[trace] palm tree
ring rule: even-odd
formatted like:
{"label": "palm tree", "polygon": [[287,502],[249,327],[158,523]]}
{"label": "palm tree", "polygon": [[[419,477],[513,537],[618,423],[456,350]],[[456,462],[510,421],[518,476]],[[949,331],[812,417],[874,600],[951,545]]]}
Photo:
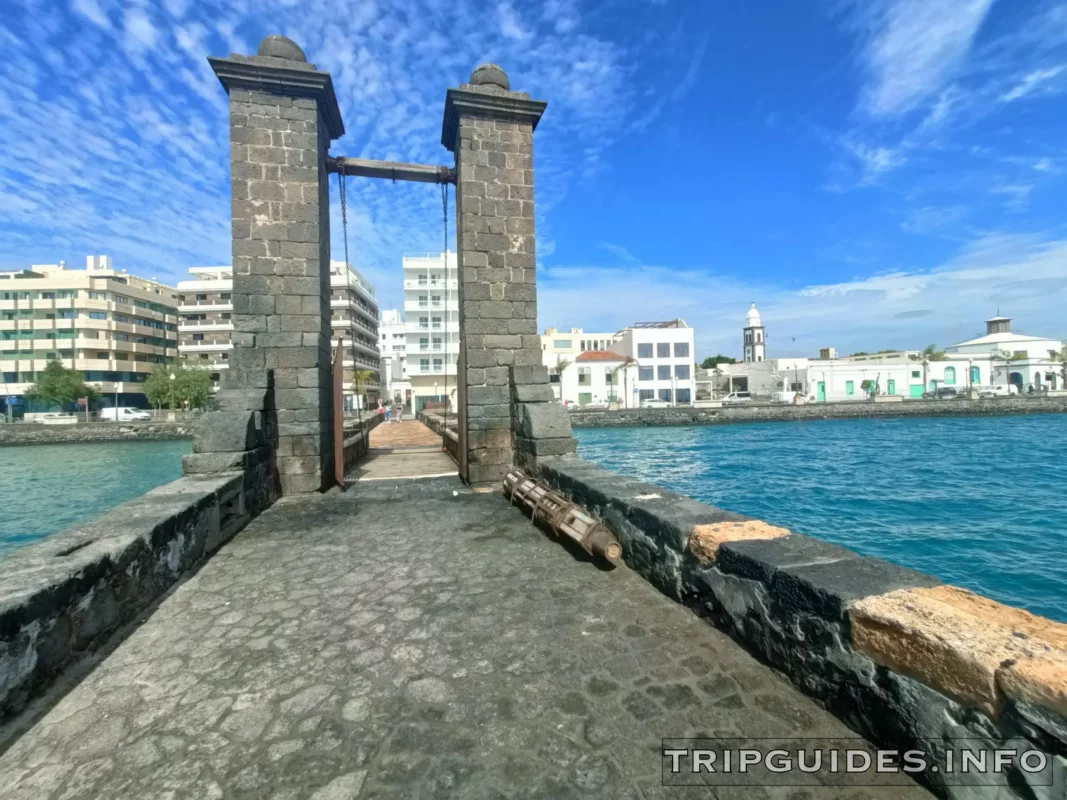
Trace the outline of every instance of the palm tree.
{"label": "palm tree", "polygon": [[[1014,354],[1003,350],[994,354],[993,358],[997,358],[1005,362],[1005,382],[1010,394],[1011,378],[1011,374],[1010,365],[1012,361],[1019,360],[1026,357],[1025,354],[1018,357]],[[1020,386],[1019,391],[1022,395],[1022,387]]]}
{"label": "palm tree", "polygon": [[938,351],[935,344],[930,344],[919,354],[910,356],[911,360],[921,361],[923,368],[923,390],[925,394],[928,390],[928,385],[927,376],[929,363],[935,361],[940,361],[945,360],[945,351]]}
{"label": "palm tree", "polygon": [[1067,389],[1067,346],[1063,346],[1060,351],[1053,350],[1049,350],[1050,360],[1060,365],[1060,389]]}
{"label": "palm tree", "polygon": [[621,370],[623,375],[624,388],[623,397],[623,408],[628,407],[628,368],[639,364],[635,358],[628,356],[623,356],[621,364],[612,372],[616,374]]}

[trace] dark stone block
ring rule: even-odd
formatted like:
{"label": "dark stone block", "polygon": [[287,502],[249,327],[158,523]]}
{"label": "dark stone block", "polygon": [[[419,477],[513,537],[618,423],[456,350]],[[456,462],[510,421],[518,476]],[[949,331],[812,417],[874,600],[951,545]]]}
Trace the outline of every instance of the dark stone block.
{"label": "dark stone block", "polygon": [[862,598],[882,594],[899,589],[938,586],[941,581],[929,575],[875,558],[860,557],[822,564],[795,566],[784,566],[776,572],[771,585],[772,596],[787,615],[812,614],[833,620],[841,618],[849,605]]}
{"label": "dark stone block", "polygon": [[[194,453],[218,453],[242,451],[255,448],[257,444],[256,416],[254,412],[243,410],[229,410],[206,413],[195,425],[196,439],[194,445]],[[257,392],[258,402],[262,403],[262,392]]]}
{"label": "dark stone block", "polygon": [[792,534],[776,539],[748,540],[724,543],[720,548],[715,563],[723,572],[761,581],[769,585],[778,569],[785,567],[831,563],[847,559],[859,558],[859,554],[841,547],[801,534]]}
{"label": "dark stone block", "polygon": [[551,402],[555,399],[554,394],[549,384],[519,384],[514,386],[514,397],[517,402]]}

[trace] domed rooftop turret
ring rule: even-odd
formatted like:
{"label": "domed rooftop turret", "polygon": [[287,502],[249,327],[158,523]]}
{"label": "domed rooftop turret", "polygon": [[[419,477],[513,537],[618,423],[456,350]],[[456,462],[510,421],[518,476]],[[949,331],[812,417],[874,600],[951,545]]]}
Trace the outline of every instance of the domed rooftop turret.
{"label": "domed rooftop turret", "polygon": [[753,302],[746,315],[746,327],[761,327],[762,325],[760,315],[755,303]]}

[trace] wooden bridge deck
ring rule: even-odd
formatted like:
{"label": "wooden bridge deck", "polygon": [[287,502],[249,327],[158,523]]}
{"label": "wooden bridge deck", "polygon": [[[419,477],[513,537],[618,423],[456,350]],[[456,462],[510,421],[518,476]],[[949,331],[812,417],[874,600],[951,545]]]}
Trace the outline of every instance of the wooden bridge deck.
{"label": "wooden bridge deck", "polygon": [[383,422],[372,430],[370,437],[370,449],[366,457],[356,464],[346,476],[346,485],[371,481],[392,480],[453,476],[458,474],[455,462],[442,450],[441,437],[415,419],[399,423]]}

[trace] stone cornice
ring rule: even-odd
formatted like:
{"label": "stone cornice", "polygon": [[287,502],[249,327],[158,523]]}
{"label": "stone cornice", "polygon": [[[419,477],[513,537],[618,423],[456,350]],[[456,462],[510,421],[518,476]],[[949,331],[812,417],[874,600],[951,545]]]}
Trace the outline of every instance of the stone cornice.
{"label": "stone cornice", "polygon": [[451,88],[447,91],[442,130],[442,144],[450,151],[455,152],[459,118],[463,116],[496,119],[530,124],[535,129],[547,105],[545,101],[532,100],[515,92],[493,94],[461,88]]}
{"label": "stone cornice", "polygon": [[280,59],[251,58],[245,59],[208,57],[209,63],[226,90],[239,89],[258,91],[290,97],[308,97],[317,100],[331,140],[337,139],[344,135],[345,130],[330,74],[296,62],[291,66],[284,66],[290,63]]}

